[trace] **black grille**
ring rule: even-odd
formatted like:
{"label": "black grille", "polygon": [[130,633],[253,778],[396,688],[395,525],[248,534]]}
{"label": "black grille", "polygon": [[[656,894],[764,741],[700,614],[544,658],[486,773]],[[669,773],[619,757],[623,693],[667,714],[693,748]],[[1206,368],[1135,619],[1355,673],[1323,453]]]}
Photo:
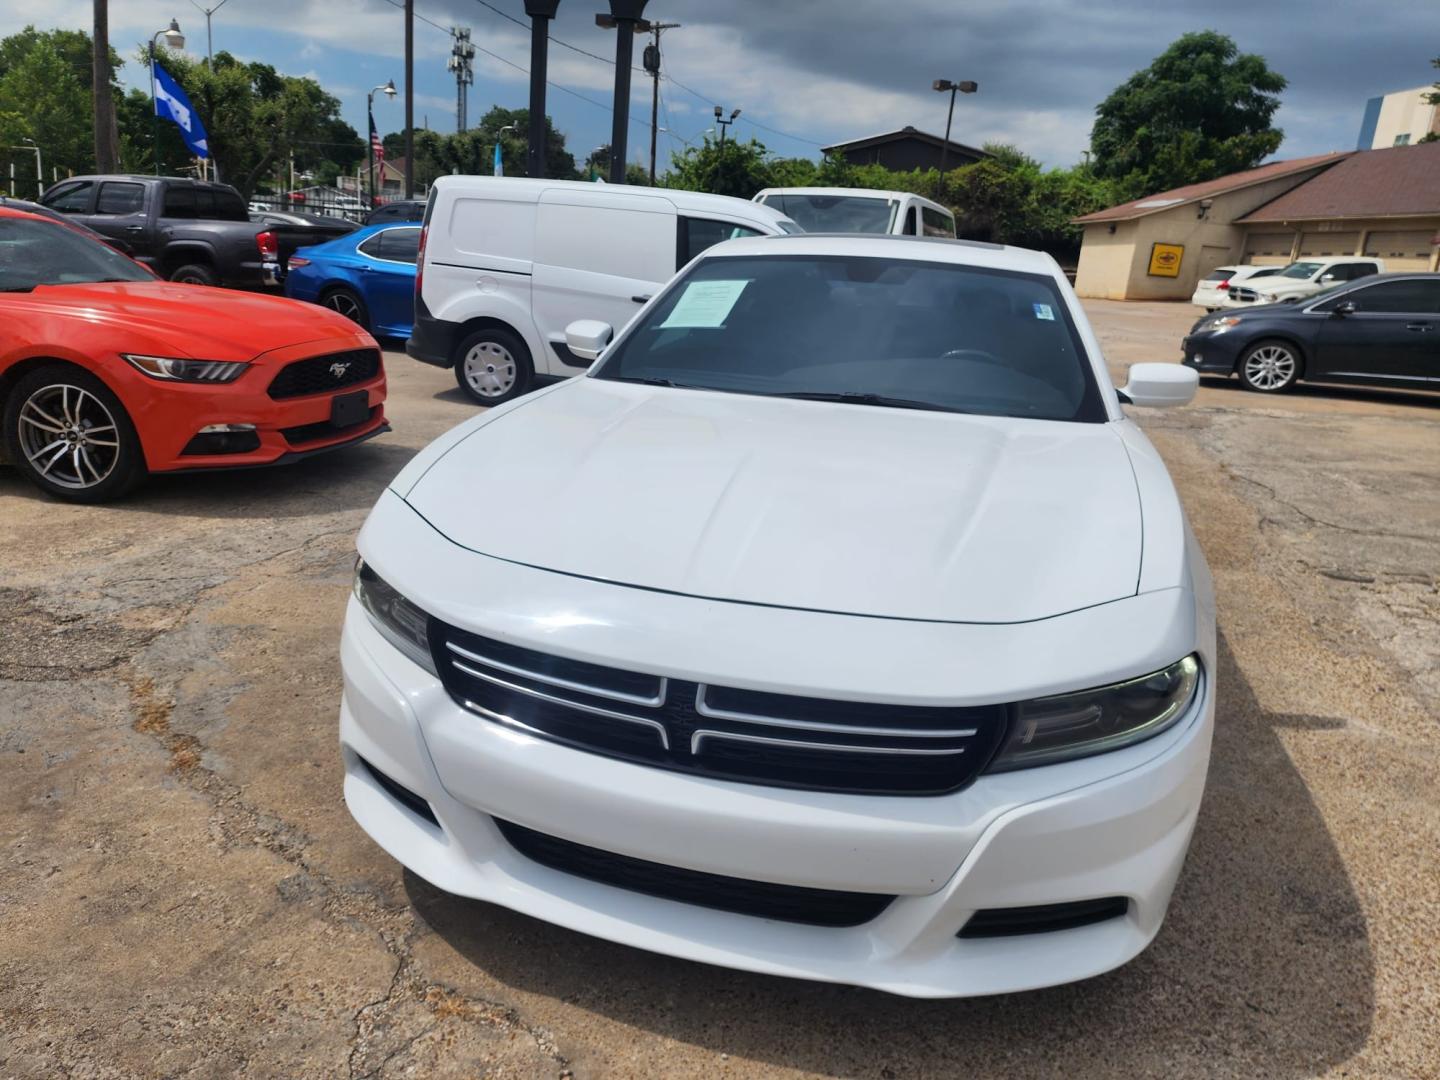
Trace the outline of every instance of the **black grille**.
{"label": "black grille", "polygon": [[498,819],[494,819],[505,838],[519,853],[540,864],[579,877],[647,895],[713,909],[763,918],[828,927],[858,926],[877,917],[895,898],[890,895],[859,893],[765,883],[678,868],[605,851],[558,838]]}
{"label": "black grille", "polygon": [[1124,916],[1128,910],[1128,900],[1122,896],[1091,900],[977,911],[959,932],[960,938],[985,938],[1040,933],[1076,928]]}
{"label": "black grille", "polygon": [[405,787],[375,767],[365,759],[359,758],[360,762],[367,772],[390,796],[417,816],[438,828],[439,824],[428,802],[416,793]]}
{"label": "black grille", "polygon": [[366,417],[358,423],[341,427],[337,427],[329,421],[322,421],[304,425],[281,429],[281,433],[292,446],[318,440],[332,438],[349,431],[357,430],[372,422],[380,412],[380,405],[370,409]]}
{"label": "black grille", "polygon": [[1005,732],[1008,710],[1002,705],[978,707],[924,707],[830,700],[705,685],[571,660],[475,635],[433,620],[429,630],[438,671],[453,700],[479,715],[585,751],[712,778],[811,790],[872,794],[928,795],[954,791],[970,783],[989,761]]}
{"label": "black grille", "polygon": [[1228,290],[1229,299],[1245,302],[1256,302],[1260,295],[1253,289],[1237,287],[1233,287]]}
{"label": "black grille", "polygon": [[282,399],[328,392],[370,380],[379,373],[381,364],[380,353],[376,350],[353,350],[303,359],[289,364],[280,370],[270,384],[268,392],[272,399]]}

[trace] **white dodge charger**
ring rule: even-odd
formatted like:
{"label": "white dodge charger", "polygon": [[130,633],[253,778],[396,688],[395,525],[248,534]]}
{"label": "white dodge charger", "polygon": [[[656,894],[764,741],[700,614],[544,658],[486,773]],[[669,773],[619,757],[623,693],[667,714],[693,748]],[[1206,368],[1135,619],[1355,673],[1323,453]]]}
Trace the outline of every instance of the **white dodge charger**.
{"label": "white dodge charger", "polygon": [[604,323],[573,323],[568,348],[597,361],[588,374],[478,415],[419,453],[383,494],[366,523],[342,642],[344,795],[355,820],[391,855],[435,886],[622,943],[714,964],[931,997],[1016,991],[1093,976],[1134,958],[1158,932],[1189,843],[1206,777],[1215,703],[1215,618],[1209,573],[1160,457],[1120,406],[1182,404],[1194,395],[1195,372],[1170,364],[1136,365],[1117,393],[1079,303],[1051,258],[1034,252],[951,240],[802,236],[726,241],[690,264],[615,337]]}

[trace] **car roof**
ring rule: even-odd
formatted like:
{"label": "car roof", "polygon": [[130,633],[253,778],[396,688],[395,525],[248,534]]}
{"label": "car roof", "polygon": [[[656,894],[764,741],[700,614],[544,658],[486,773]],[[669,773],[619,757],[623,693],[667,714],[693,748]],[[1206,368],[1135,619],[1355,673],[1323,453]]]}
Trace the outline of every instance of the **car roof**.
{"label": "car roof", "polygon": [[1058,265],[1050,255],[1030,249],[976,241],[937,237],[905,236],[866,233],[848,234],[818,233],[799,233],[788,235],[727,240],[706,250],[701,258],[735,256],[850,255],[898,260],[925,261],[1052,275],[1059,274]]}
{"label": "car roof", "polygon": [[597,184],[593,182],[506,177],[449,175],[437,178],[433,186],[443,193],[453,189],[481,193],[499,188],[509,192],[534,191],[536,195],[549,190],[568,190],[587,193],[636,194],[666,199],[679,210],[724,213],[752,220],[759,219],[778,229],[781,222],[789,221],[787,216],[773,208],[742,199],[702,192],[637,185],[617,185]]}
{"label": "car roof", "polygon": [[893,190],[836,187],[807,186],[777,187],[763,189],[754,196],[755,200],[771,195],[817,195],[827,197],[837,197],[852,196],[874,198],[883,198],[897,202],[907,198],[914,198],[922,203],[950,213],[943,205],[916,193]]}

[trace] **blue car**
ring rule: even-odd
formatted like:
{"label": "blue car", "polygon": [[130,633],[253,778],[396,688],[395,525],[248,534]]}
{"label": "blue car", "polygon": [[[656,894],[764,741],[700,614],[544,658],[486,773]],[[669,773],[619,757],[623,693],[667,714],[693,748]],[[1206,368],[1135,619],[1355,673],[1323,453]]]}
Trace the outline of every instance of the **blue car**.
{"label": "blue car", "polygon": [[300,248],[288,259],[284,293],[291,298],[317,303],[343,314],[379,337],[408,338],[412,332],[416,267],[421,228],[417,223],[391,223],[366,227],[322,244]]}

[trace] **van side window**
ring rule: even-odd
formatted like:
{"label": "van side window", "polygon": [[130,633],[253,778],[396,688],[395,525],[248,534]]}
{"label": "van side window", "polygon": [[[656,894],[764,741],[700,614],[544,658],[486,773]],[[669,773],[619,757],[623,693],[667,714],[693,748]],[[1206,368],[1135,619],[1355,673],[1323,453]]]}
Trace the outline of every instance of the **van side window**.
{"label": "van side window", "polygon": [[913,205],[907,210],[903,234],[911,236],[917,235],[916,209]]}
{"label": "van side window", "polygon": [[928,236],[954,238],[956,234],[953,218],[938,210],[928,207],[922,207],[923,235]]}
{"label": "van side window", "polygon": [[681,231],[677,251],[677,269],[707,249],[725,240],[758,236],[758,230],[724,221],[698,218],[681,218],[679,227]]}

